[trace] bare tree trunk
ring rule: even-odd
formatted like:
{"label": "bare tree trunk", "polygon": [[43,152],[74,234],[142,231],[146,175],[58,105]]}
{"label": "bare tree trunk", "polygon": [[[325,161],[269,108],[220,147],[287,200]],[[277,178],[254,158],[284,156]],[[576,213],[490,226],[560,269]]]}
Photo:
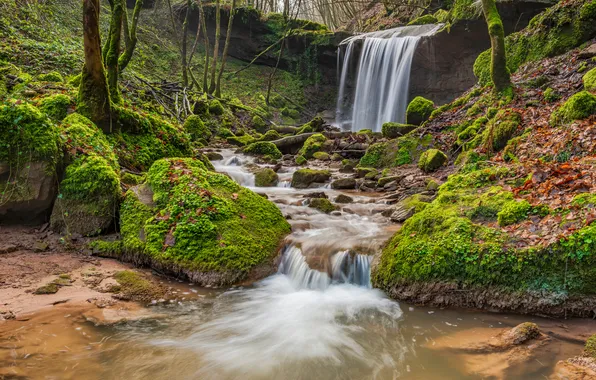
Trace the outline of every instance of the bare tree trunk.
{"label": "bare tree trunk", "polygon": [[511,86],[510,73],[507,67],[503,24],[496,6],[495,0],[482,0],[482,5],[491,41],[491,77],[496,91],[500,92]]}
{"label": "bare tree trunk", "polygon": [[203,76],[203,91],[207,93],[208,87],[208,83],[209,61],[209,56],[210,46],[209,39],[207,31],[205,15],[204,10],[201,3],[201,0],[196,0],[199,5],[200,15],[203,32],[204,36],[205,54],[205,60]]}
{"label": "bare tree trunk", "polygon": [[225,43],[219,72],[216,85],[215,96],[219,98],[221,97],[221,78],[223,74],[230,43],[233,26],[234,16],[235,14],[236,0],[233,0],[231,9],[229,17]]}
{"label": "bare tree trunk", "polygon": [[219,54],[219,45],[221,21],[220,6],[220,0],[216,0],[216,15],[215,36],[213,58],[211,70],[211,77],[210,84],[208,92],[211,94],[215,91],[216,83],[215,83],[217,67],[217,62]]}
{"label": "bare tree trunk", "polygon": [[181,53],[182,77],[183,87],[188,87],[188,76],[187,53],[187,49],[188,27],[188,21],[190,16],[191,8],[191,0],[187,0],[187,8],[184,21],[182,26],[182,30]]}
{"label": "bare tree trunk", "polygon": [[107,71],[108,87],[110,94],[111,101],[116,104],[122,103],[118,87],[119,68],[118,64],[120,52],[120,46],[122,30],[122,24],[124,8],[124,0],[113,0],[112,13],[109,36],[109,44],[105,59]]}
{"label": "bare tree trunk", "polygon": [[120,72],[121,72],[126,68],[130,61],[133,55],[137,42],[137,27],[140,14],[143,4],[143,0],[137,0],[133,11],[132,22],[129,29],[128,22],[128,17],[127,12],[128,11],[124,10],[123,23],[124,28],[125,48],[124,52],[120,55],[118,63]]}
{"label": "bare tree trunk", "polygon": [[83,15],[84,49],[85,60],[82,72],[77,111],[86,116],[96,123],[107,133],[111,132],[110,113],[110,97],[102,59],[99,26],[99,17],[100,9],[99,0],[83,0]]}

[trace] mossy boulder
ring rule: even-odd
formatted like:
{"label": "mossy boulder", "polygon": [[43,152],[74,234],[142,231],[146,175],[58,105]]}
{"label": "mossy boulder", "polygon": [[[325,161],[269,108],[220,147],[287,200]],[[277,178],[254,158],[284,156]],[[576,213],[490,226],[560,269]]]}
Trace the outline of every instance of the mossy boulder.
{"label": "mossy boulder", "polygon": [[164,297],[165,293],[165,288],[161,285],[153,281],[146,276],[138,272],[131,270],[117,271],[113,276],[116,281],[117,281],[118,285],[113,286],[108,290],[113,293],[117,293],[117,298],[142,302],[150,302]]}
{"label": "mossy boulder", "polygon": [[583,78],[584,89],[591,92],[596,92],[596,68],[593,68],[584,75]]}
{"label": "mossy boulder", "polygon": [[281,135],[275,130],[268,130],[261,138],[262,141],[273,141],[281,138]]}
{"label": "mossy boulder", "polygon": [[431,115],[435,107],[432,101],[420,96],[417,96],[410,102],[407,108],[406,113],[406,118],[407,124],[418,126],[425,122]]}
{"label": "mossy boulder", "polygon": [[356,187],[356,180],[353,178],[343,178],[335,180],[331,183],[331,187],[334,189],[355,189]]}
{"label": "mossy boulder", "polygon": [[210,114],[219,116],[224,114],[224,108],[219,100],[215,99],[213,99],[209,104],[209,112]]}
{"label": "mossy boulder", "polygon": [[235,137],[234,133],[229,129],[227,128],[222,127],[217,130],[217,136],[224,138],[233,137]]}
{"label": "mossy boulder", "polygon": [[54,94],[49,96],[48,96],[41,99],[38,104],[38,108],[45,114],[55,121],[59,122],[63,120],[67,115],[69,107],[73,104],[72,100],[69,96],[62,94]]}
{"label": "mossy boulder", "polygon": [[315,184],[321,184],[326,182],[331,178],[331,173],[327,170],[318,170],[308,169],[300,169],[294,172],[292,179],[291,186],[295,188],[302,189],[308,188]]}
{"label": "mossy boulder", "polygon": [[545,89],[543,93],[543,97],[545,101],[551,103],[556,101],[560,99],[561,97],[562,96],[553,89],[549,87],[550,88]]}
{"label": "mossy boulder", "polygon": [[107,160],[109,164],[115,171],[119,170],[118,158],[112,148],[107,136],[91,121],[85,117],[77,113],[73,113],[65,118],[60,126],[60,133],[64,141],[65,149],[70,160],[73,161],[78,157],[86,155],[98,155]]}
{"label": "mossy boulder", "polygon": [[585,119],[596,113],[596,96],[587,91],[581,91],[572,96],[562,105],[556,111],[552,113],[550,121],[552,125],[562,125],[577,120]]}
{"label": "mossy boulder", "polygon": [[347,195],[343,194],[339,194],[335,199],[334,201],[337,203],[344,204],[351,203],[355,200],[353,198]]}
{"label": "mossy boulder", "polygon": [[282,158],[282,154],[279,150],[276,145],[271,142],[267,141],[258,141],[246,146],[243,150],[245,154],[252,155],[257,155],[264,156],[271,159],[278,159]]}
{"label": "mossy boulder", "polygon": [[212,137],[212,133],[210,129],[205,125],[200,116],[196,115],[190,115],[185,121],[183,127],[186,132],[190,134],[193,140],[203,139],[208,142]]}
{"label": "mossy boulder", "polygon": [[279,177],[275,171],[270,168],[263,168],[254,173],[255,175],[255,186],[260,187],[271,187],[276,186],[279,181]]}
{"label": "mossy boulder", "polygon": [[540,336],[541,332],[537,324],[530,322],[525,322],[516,326],[510,330],[506,332],[503,336],[504,343],[515,345],[519,345],[527,342]]}
{"label": "mossy boulder", "polygon": [[65,82],[63,77],[60,73],[56,71],[53,71],[48,73],[39,75],[38,79],[41,81],[46,82],[50,82],[61,83]]}
{"label": "mossy boulder", "polygon": [[295,157],[295,163],[300,166],[305,165],[307,163],[307,159],[300,155],[299,155]]}
{"label": "mossy boulder", "polygon": [[529,213],[532,209],[532,206],[525,200],[520,201],[511,201],[506,204],[501,211],[497,214],[498,218],[498,224],[501,226],[506,226],[517,223],[527,218]]}
{"label": "mossy boulder", "polygon": [[435,24],[439,22],[435,16],[430,14],[426,14],[426,15],[421,16],[411,21],[407,24],[409,26],[414,25],[418,25]]}
{"label": "mossy boulder", "polygon": [[326,198],[311,198],[309,201],[308,207],[316,209],[324,213],[329,213],[336,210],[336,207]]}
{"label": "mossy boulder", "polygon": [[267,131],[268,127],[265,121],[262,117],[258,115],[254,115],[251,122],[253,129],[261,133],[265,133]]}
{"label": "mossy boulder", "polygon": [[384,137],[391,139],[406,135],[418,127],[414,125],[403,124],[392,122],[387,122],[382,125],[382,133]]}
{"label": "mossy boulder", "polygon": [[320,151],[323,147],[327,139],[326,140],[325,136],[317,132],[315,135],[309,136],[298,153],[298,155],[305,157],[307,159],[313,158],[313,154]]}
{"label": "mossy boulder", "polygon": [[224,286],[236,283],[248,277],[256,268],[270,268],[259,272],[263,275],[271,273],[273,260],[284,237],[291,230],[277,206],[248,189],[242,187],[225,175],[210,171],[198,160],[188,158],[183,159],[165,159],[156,161],[149,171],[147,185],[151,188],[153,205],[142,199],[138,192],[128,191],[121,209],[121,233],[128,256],[164,271],[184,276],[200,285]]}
{"label": "mossy boulder", "polygon": [[587,340],[585,345],[584,348],[584,354],[589,357],[596,359],[596,334],[594,334]]}
{"label": "mossy boulder", "polygon": [[239,147],[245,146],[251,144],[257,140],[253,137],[249,135],[243,135],[241,136],[237,136],[227,137],[226,140],[229,143],[236,146],[241,146]]}
{"label": "mossy boulder", "polygon": [[511,109],[504,109],[499,111],[495,117],[489,121],[484,138],[484,143],[488,143],[492,139],[492,149],[499,151],[505,147],[511,138],[513,138],[517,133],[522,121],[521,116],[518,112]]}
{"label": "mossy boulder", "polygon": [[299,127],[295,134],[297,135],[300,134],[306,133],[321,132],[324,130],[325,122],[321,117],[315,117],[315,118]]}
{"label": "mossy boulder", "polygon": [[64,178],[59,185],[59,193],[54,206],[50,220],[51,228],[61,233],[71,234],[76,233],[86,236],[96,235],[108,229],[112,224],[116,216],[116,212],[120,197],[120,180],[117,172],[106,159],[98,155],[80,156],[66,168]]}
{"label": "mossy boulder", "polygon": [[313,158],[317,160],[328,161],[331,159],[328,153],[319,151],[320,152],[316,152],[313,154]]}
{"label": "mossy boulder", "polygon": [[0,223],[43,221],[49,213],[57,192],[56,182],[55,178],[62,158],[61,143],[58,129],[52,121],[37,108],[27,103],[18,102],[6,102],[0,106]]}
{"label": "mossy boulder", "polygon": [[437,149],[430,149],[422,153],[418,162],[418,167],[425,172],[429,173],[434,171],[438,169],[444,165],[448,160],[447,156],[441,151]]}

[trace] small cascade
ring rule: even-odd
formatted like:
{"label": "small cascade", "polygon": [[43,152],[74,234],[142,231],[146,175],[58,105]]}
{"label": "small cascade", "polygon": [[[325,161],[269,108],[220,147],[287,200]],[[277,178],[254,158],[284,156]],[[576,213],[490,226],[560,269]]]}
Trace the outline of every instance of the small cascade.
{"label": "small cascade", "polygon": [[254,174],[250,173],[243,169],[242,165],[245,163],[243,159],[235,155],[232,156],[220,161],[215,161],[213,164],[217,171],[224,172],[228,174],[234,181],[243,186],[248,187],[255,187],[255,179]]}
{"label": "small cascade", "polygon": [[[406,110],[409,98],[409,86],[411,63],[418,43],[421,38],[436,33],[443,25],[421,25],[403,27],[384,31],[368,33],[354,36],[342,41],[338,50],[339,86],[336,114],[336,123],[344,129],[358,130],[369,129],[379,133],[383,123],[391,121],[404,123]],[[352,82],[356,88],[352,90],[349,86]]]}
{"label": "small cascade", "polygon": [[339,252],[330,257],[330,274],[310,268],[300,248],[294,246],[290,246],[284,251],[278,272],[289,277],[296,287],[302,289],[309,289],[322,290],[326,289],[333,283],[347,283],[366,288],[371,288],[370,273],[372,257],[367,255],[355,254],[348,251]]}

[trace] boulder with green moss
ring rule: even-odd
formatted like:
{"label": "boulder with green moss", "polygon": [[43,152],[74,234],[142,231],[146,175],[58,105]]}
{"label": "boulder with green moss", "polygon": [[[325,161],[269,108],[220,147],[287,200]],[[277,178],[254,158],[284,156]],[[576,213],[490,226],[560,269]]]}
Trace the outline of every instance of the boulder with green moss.
{"label": "boulder with green moss", "polygon": [[258,274],[263,276],[273,272],[273,263],[283,239],[290,229],[278,208],[272,203],[248,189],[242,187],[225,175],[207,170],[199,160],[188,159],[167,159],[156,161],[149,171],[147,184],[152,193],[153,205],[134,192],[128,191],[121,209],[121,233],[128,258],[167,272],[183,276],[200,285],[222,286],[233,284]]}
{"label": "boulder with green moss", "polygon": [[307,162],[306,158],[300,155],[297,155],[295,159],[295,163],[300,166],[305,165]]}
{"label": "boulder with green moss", "polygon": [[258,141],[253,143],[252,143],[244,148],[243,152],[249,155],[254,155],[263,156],[272,159],[279,159],[282,157],[282,153],[279,150],[276,145],[271,142],[267,141]]}
{"label": "boulder with green moss", "polygon": [[320,117],[316,117],[312,119],[312,120],[305,124],[299,127],[295,134],[297,135],[305,133],[319,132],[323,132],[324,131],[325,121]]}
{"label": "boulder with green moss", "polygon": [[120,181],[118,173],[105,158],[97,155],[79,156],[66,170],[64,177],[59,186],[59,191],[50,220],[51,228],[61,233],[70,234],[76,233],[86,236],[96,235],[108,229],[116,218],[118,205],[120,197]]}
{"label": "boulder with green moss", "polygon": [[330,157],[328,153],[319,151],[320,152],[317,152],[313,153],[313,158],[317,160],[328,161],[330,160]]}
{"label": "boulder with green moss", "polygon": [[64,82],[64,78],[63,77],[60,73],[56,71],[53,71],[48,73],[39,75],[39,77],[38,77],[40,81],[49,82],[63,83]]}
{"label": "boulder with green moss", "polygon": [[584,89],[591,92],[596,92],[596,68],[593,68],[584,75],[583,78]]}
{"label": "boulder with green moss", "polygon": [[343,178],[335,180],[331,183],[331,187],[334,189],[355,189],[357,184],[355,179],[353,178]]}
{"label": "boulder with green moss", "polygon": [[67,115],[69,107],[73,104],[72,100],[68,95],[60,94],[54,94],[49,96],[48,96],[41,99],[38,104],[38,107],[41,111],[52,119],[58,122],[62,121]]}
{"label": "boulder with green moss", "polygon": [[525,200],[519,201],[512,200],[504,205],[501,211],[497,214],[498,220],[498,224],[501,226],[506,226],[517,223],[527,218],[529,213],[532,209],[532,206]]}
{"label": "boulder with green moss", "polygon": [[276,186],[279,181],[279,178],[276,172],[270,168],[262,168],[254,173],[255,175],[255,186],[260,187],[271,187]]}
{"label": "boulder with green moss", "polygon": [[510,139],[516,135],[521,124],[522,119],[520,114],[518,112],[511,109],[504,109],[499,111],[495,117],[491,119],[487,126],[484,138],[484,143],[487,143],[492,140],[492,149],[499,151],[505,147]]}
{"label": "boulder with green moss", "polygon": [[308,137],[308,138],[304,143],[298,154],[308,159],[313,158],[313,154],[320,151],[324,145],[327,140],[324,135],[320,134],[321,133],[317,133]]}
{"label": "boulder with green moss", "polygon": [[416,126],[420,125],[425,122],[429,118],[433,111],[435,107],[432,101],[420,96],[417,96],[410,102],[407,108],[406,112],[406,116],[407,124],[416,125]]}
{"label": "boulder with green moss", "polygon": [[6,102],[0,106],[0,223],[42,221],[48,216],[57,192],[56,176],[62,159],[61,144],[58,129],[51,120],[36,108],[28,103]]}
{"label": "boulder with green moss", "polygon": [[311,198],[309,201],[308,207],[316,209],[324,213],[329,213],[336,210],[336,206],[335,206],[326,198]]}
{"label": "boulder with green moss", "polygon": [[185,121],[183,127],[186,132],[190,134],[193,140],[203,139],[208,142],[212,136],[210,129],[205,125],[200,116],[194,115],[190,115]]}
{"label": "boulder with green moss", "polygon": [[596,359],[596,334],[594,334],[587,340],[585,345],[584,348],[584,354],[589,357]]}
{"label": "boulder with green moss", "polygon": [[585,119],[596,113],[596,96],[587,91],[581,91],[570,97],[567,101],[551,114],[550,122],[554,125],[561,125],[572,122],[572,121]]}
{"label": "boulder with green moss", "polygon": [[267,131],[268,127],[265,121],[262,117],[258,115],[254,115],[252,118],[252,122],[251,122],[253,129],[261,133],[265,133]]}
{"label": "boulder with green moss", "polygon": [[262,141],[273,141],[281,138],[281,135],[275,130],[268,130],[261,138]]}
{"label": "boulder with green moss", "polygon": [[444,165],[448,160],[447,156],[441,151],[437,149],[430,149],[424,152],[423,152],[419,159],[418,163],[418,167],[427,173],[432,172],[438,169]]}
{"label": "boulder with green moss", "polygon": [[220,101],[216,99],[213,99],[209,104],[209,113],[213,115],[217,115],[219,116],[224,114],[224,109]]}
{"label": "boulder with green moss", "polygon": [[291,186],[295,188],[302,189],[308,188],[314,185],[322,184],[328,181],[331,177],[331,173],[327,170],[318,170],[308,169],[300,169],[294,172],[292,179]]}
{"label": "boulder with green moss", "polygon": [[384,137],[391,139],[406,135],[418,127],[414,125],[403,124],[392,122],[387,122],[382,125],[382,133]]}
{"label": "boulder with green moss", "polygon": [[253,143],[256,139],[253,137],[249,135],[243,135],[241,136],[235,136],[227,137],[226,140],[228,143],[233,145],[242,147]]}
{"label": "boulder with green moss", "polygon": [[435,24],[439,22],[435,16],[430,14],[426,14],[426,15],[421,16],[411,21],[407,24],[409,26],[414,25],[418,25]]}

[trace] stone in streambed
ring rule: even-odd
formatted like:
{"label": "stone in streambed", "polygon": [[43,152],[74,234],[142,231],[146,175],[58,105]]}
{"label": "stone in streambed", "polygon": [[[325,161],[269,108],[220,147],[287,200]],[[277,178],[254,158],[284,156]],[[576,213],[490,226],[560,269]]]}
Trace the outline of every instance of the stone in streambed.
{"label": "stone in streambed", "polygon": [[334,189],[355,189],[356,187],[356,180],[353,178],[344,178],[333,181],[330,186]]}
{"label": "stone in streambed", "polygon": [[337,203],[348,204],[346,203],[351,203],[354,201],[353,198],[344,194],[339,194],[335,199],[334,201]]}
{"label": "stone in streambed", "polygon": [[255,186],[260,187],[271,187],[276,186],[279,181],[279,178],[277,174],[273,169],[269,168],[264,168],[255,172]]}
{"label": "stone in streambed", "polygon": [[292,187],[300,189],[304,189],[309,188],[312,184],[321,184],[326,182],[330,179],[331,175],[328,170],[298,169],[293,175],[291,185]]}
{"label": "stone in streambed", "polygon": [[328,199],[324,198],[311,198],[308,207],[313,208],[325,213],[331,213],[331,212],[336,210],[336,208]]}

